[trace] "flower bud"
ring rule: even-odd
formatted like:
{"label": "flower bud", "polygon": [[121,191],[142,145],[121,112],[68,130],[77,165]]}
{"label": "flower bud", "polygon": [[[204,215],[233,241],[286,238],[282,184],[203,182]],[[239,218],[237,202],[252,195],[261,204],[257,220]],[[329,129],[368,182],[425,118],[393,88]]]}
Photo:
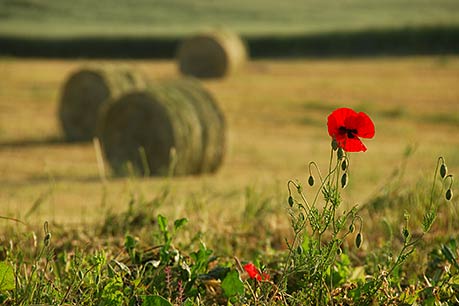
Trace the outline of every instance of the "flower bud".
{"label": "flower bud", "polygon": [[338,141],[337,143],[336,139],[333,139],[331,144],[333,151],[336,151],[338,148]]}
{"label": "flower bud", "polygon": [[346,171],[342,176],[341,179],[341,187],[344,188],[347,186],[348,180],[348,176]]}
{"label": "flower bud", "polygon": [[355,242],[357,248],[361,248],[360,247],[362,243],[363,237],[362,239],[362,234],[359,232],[356,237]]}
{"label": "flower bud", "polygon": [[337,154],[338,160],[341,160],[344,156],[344,150],[342,148],[338,148]]}
{"label": "flower bud", "polygon": [[352,233],[353,233],[355,229],[355,225],[352,223],[349,227],[349,232]]}
{"label": "flower bud", "polygon": [[51,237],[51,233],[48,232],[45,236],[44,239],[44,245],[47,246],[49,245]]}
{"label": "flower bud", "polygon": [[341,164],[341,168],[344,172],[347,168],[347,162],[345,158]]}
{"label": "flower bud", "polygon": [[312,175],[310,175],[308,179],[308,184],[311,186],[315,185],[314,184],[314,179]]}
{"label": "flower bud", "polygon": [[290,195],[288,198],[288,203],[290,207],[293,207],[294,203],[293,197]]}
{"label": "flower bud", "polygon": [[448,189],[446,192],[445,196],[446,200],[450,201],[452,199],[453,195],[453,193],[451,189]]}
{"label": "flower bud", "polygon": [[338,246],[337,251],[336,250],[337,255],[341,255],[342,254],[342,250],[341,246]]}
{"label": "flower bud", "polygon": [[445,178],[447,174],[447,169],[446,164],[442,163],[440,167],[440,174],[441,178]]}

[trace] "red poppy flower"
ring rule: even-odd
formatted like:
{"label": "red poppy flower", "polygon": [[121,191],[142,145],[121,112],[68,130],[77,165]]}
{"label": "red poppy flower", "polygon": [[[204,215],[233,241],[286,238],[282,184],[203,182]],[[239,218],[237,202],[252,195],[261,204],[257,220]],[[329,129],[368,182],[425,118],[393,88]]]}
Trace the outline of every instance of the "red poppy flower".
{"label": "red poppy flower", "polygon": [[269,274],[265,273],[260,273],[253,263],[248,263],[243,266],[244,270],[248,273],[249,277],[253,279],[257,279],[259,281],[265,280],[269,280]]}
{"label": "red poppy flower", "polygon": [[347,108],[338,108],[329,115],[327,125],[329,134],[345,152],[358,152],[367,150],[365,146],[361,141],[359,137],[366,138],[373,138],[375,133],[375,128],[373,123],[369,116],[362,112],[358,113],[351,109]]}

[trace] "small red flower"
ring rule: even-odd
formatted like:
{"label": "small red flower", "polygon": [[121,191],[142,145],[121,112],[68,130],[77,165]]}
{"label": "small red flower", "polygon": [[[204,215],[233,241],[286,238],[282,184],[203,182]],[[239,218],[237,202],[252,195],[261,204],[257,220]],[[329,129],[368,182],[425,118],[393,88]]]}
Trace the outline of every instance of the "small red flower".
{"label": "small red flower", "polygon": [[257,279],[259,281],[265,280],[269,280],[269,274],[265,273],[260,273],[260,272],[255,266],[253,263],[248,263],[243,266],[244,270],[248,273],[249,277],[253,279]]}
{"label": "small red flower", "polygon": [[375,133],[375,128],[373,123],[369,116],[362,112],[358,113],[351,109],[347,108],[338,108],[329,115],[327,125],[329,134],[345,152],[355,152],[366,151],[367,149],[361,141],[359,137],[366,138],[373,138]]}

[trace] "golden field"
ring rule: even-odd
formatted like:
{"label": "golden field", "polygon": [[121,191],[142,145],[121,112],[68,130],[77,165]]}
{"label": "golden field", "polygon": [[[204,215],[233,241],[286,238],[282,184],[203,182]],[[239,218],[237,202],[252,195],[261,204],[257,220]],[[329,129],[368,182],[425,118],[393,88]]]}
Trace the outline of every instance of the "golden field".
{"label": "golden field", "polygon": [[[452,173],[459,173],[459,57],[403,57],[397,58],[257,60],[250,62],[238,73],[226,79],[203,81],[204,86],[215,96],[225,113],[228,125],[228,144],[226,158],[220,171],[214,175],[173,178],[113,178],[107,165],[107,182],[101,181],[93,143],[67,143],[62,140],[57,114],[61,86],[70,72],[85,64],[95,62],[84,60],[45,60],[0,58],[0,215],[17,218],[34,223],[41,223],[46,220],[69,224],[99,221],[106,209],[125,210],[131,197],[153,198],[166,186],[174,192],[173,205],[158,208],[162,213],[176,217],[189,214],[197,208],[201,219],[227,220],[238,214],[244,207],[244,190],[252,188],[264,194],[278,198],[278,211],[285,211],[287,191],[286,184],[289,179],[308,180],[307,163],[314,159],[324,170],[328,164],[330,141],[326,127],[326,116],[336,107],[350,107],[368,114],[376,124],[376,135],[374,139],[364,141],[368,148],[368,152],[351,154],[351,182],[344,194],[348,204],[363,204],[374,195],[400,163],[407,146],[415,147],[415,151],[407,165],[407,180],[416,181],[426,176],[430,179],[438,156],[444,157]],[[173,78],[180,77],[174,61],[120,61],[111,63],[130,66],[141,71],[151,79]]]}

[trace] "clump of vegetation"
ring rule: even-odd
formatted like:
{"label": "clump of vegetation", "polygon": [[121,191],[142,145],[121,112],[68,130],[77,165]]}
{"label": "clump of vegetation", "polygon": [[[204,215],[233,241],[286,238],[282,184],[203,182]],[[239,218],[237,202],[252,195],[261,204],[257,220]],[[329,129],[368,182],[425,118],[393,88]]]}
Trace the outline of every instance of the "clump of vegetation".
{"label": "clump of vegetation", "polygon": [[[271,244],[259,252],[239,252],[243,257],[225,253],[228,246],[214,244],[212,249],[204,242],[205,234],[189,230],[188,218],[169,219],[154,210],[166,202],[170,194],[168,188],[152,201],[132,200],[126,213],[107,213],[106,221],[100,226],[70,231],[45,223],[42,230],[27,229],[19,232],[16,228],[5,230],[0,241],[0,302],[4,305],[50,304],[55,305],[266,305],[400,305],[458,303],[459,290],[458,237],[438,238],[435,244],[428,245],[424,243],[437,224],[444,219],[444,200],[450,201],[453,196],[453,176],[448,172],[445,160],[440,156],[428,194],[416,189],[417,197],[410,193],[403,195],[395,188],[390,188],[362,208],[355,206],[343,211],[341,191],[348,185],[351,175],[351,152],[367,151],[359,137],[370,138],[374,136],[374,125],[366,114],[347,109],[337,109],[328,118],[328,131],[332,139],[330,159],[327,172],[324,176],[315,162],[309,163],[309,175],[306,187],[299,181],[289,180],[286,208],[290,217],[291,235],[285,235],[285,246]],[[258,237],[275,236],[260,224],[269,212],[264,198],[255,196],[248,189],[246,197],[249,206],[243,213],[244,232],[236,239],[247,242],[254,238],[245,233],[258,231]],[[390,236],[380,247],[366,241],[381,235],[364,229],[377,229],[369,220],[377,217],[380,210],[405,201],[417,206],[415,211],[405,210],[401,220],[383,221]],[[400,229],[399,234],[392,229],[398,221]],[[229,237],[212,237],[219,242]],[[180,237],[186,233],[187,239]],[[246,245],[246,250],[254,246]]]}

